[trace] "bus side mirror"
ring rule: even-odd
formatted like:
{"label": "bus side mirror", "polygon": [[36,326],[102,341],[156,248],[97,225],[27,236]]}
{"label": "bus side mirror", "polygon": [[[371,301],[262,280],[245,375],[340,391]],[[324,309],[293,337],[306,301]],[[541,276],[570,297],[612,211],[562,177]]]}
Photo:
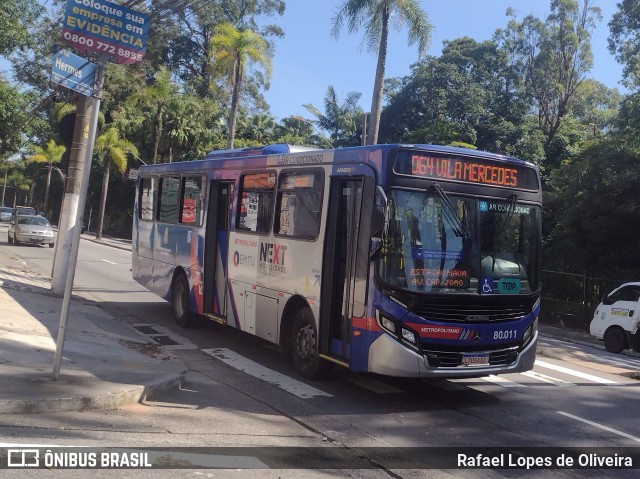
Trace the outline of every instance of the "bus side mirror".
{"label": "bus side mirror", "polygon": [[374,222],[372,231],[377,232],[381,231],[382,240],[386,239],[388,233],[389,223],[389,205],[387,196],[381,186],[376,187],[375,203],[376,207],[374,213]]}

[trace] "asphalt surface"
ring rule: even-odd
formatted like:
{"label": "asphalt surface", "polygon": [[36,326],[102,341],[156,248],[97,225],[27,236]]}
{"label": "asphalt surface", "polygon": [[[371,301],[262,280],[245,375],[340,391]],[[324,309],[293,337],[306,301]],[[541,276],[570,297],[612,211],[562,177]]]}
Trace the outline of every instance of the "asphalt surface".
{"label": "asphalt surface", "polygon": [[[181,360],[148,339],[144,334],[117,320],[99,308],[77,297],[73,297],[64,335],[61,368],[54,374],[62,299],[50,296],[50,279],[16,267],[0,270],[0,384],[0,414],[81,410],[91,408],[109,408],[143,400],[149,395],[162,389],[177,387],[188,370]],[[602,342],[582,332],[541,324],[542,340],[538,350],[540,355],[581,363],[593,361],[593,356],[574,351],[568,351],[560,345],[543,341],[546,336],[603,349]],[[112,247],[131,250],[130,242],[111,238],[97,239],[90,235],[82,234],[83,241],[96,241]],[[629,372],[612,368],[611,373],[625,374]]]}

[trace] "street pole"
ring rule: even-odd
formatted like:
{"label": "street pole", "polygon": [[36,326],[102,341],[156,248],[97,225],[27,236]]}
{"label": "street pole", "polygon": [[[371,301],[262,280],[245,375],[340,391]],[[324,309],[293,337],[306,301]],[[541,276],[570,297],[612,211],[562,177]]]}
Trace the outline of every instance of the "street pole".
{"label": "street pole", "polygon": [[[55,296],[64,278],[64,294],[58,334],[56,341],[56,350],[52,375],[53,381],[57,381],[59,377],[68,316],[75,273],[80,239],[82,217],[84,212],[89,182],[92,158],[97,129],[98,119],[103,88],[106,60],[99,57],[96,66],[94,96],[90,98],[86,97],[80,103],[82,113],[76,117],[76,124],[69,166],[69,171],[65,191],[64,216],[60,219],[61,226],[58,235],[62,232],[71,233],[71,244],[69,250],[65,249],[67,245],[59,246],[59,239],[56,253],[62,252],[62,256],[57,260],[54,269],[52,281],[52,292]],[[84,152],[84,161],[72,164],[71,160],[74,156],[74,148],[77,139],[81,141],[77,144],[76,157],[77,161],[81,159],[80,152]],[[90,116],[88,123],[87,120],[86,116]]]}
{"label": "street pole", "polygon": [[3,187],[2,196],[2,206],[5,206],[5,193],[6,189],[7,177],[8,167],[6,171],[5,169],[5,175]]}

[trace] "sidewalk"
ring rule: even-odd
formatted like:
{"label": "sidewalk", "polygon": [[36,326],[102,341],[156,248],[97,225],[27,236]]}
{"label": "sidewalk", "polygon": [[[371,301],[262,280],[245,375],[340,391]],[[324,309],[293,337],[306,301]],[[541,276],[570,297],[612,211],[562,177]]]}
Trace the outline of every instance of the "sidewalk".
{"label": "sidewalk", "polygon": [[117,320],[97,307],[75,297],[72,299],[67,325],[60,373],[57,381],[52,381],[62,299],[49,296],[49,279],[17,268],[3,269],[0,279],[0,414],[81,410],[91,408],[108,408],[139,401],[160,388],[176,387],[186,372],[186,368],[182,362],[163,350],[141,333]]}

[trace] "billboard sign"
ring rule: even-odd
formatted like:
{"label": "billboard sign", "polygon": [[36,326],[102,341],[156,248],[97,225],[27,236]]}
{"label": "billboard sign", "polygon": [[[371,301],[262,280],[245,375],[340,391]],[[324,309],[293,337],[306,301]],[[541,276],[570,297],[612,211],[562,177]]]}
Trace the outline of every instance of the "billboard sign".
{"label": "billboard sign", "polygon": [[92,96],[94,92],[95,72],[95,64],[66,50],[61,50],[54,54],[51,76],[52,81],[81,94],[87,96]]}
{"label": "billboard sign", "polygon": [[110,0],[67,0],[62,32],[62,37],[65,42],[84,54],[99,54],[104,55],[111,61],[122,64],[131,64],[141,62],[145,53],[150,20],[150,16],[120,5]]}

